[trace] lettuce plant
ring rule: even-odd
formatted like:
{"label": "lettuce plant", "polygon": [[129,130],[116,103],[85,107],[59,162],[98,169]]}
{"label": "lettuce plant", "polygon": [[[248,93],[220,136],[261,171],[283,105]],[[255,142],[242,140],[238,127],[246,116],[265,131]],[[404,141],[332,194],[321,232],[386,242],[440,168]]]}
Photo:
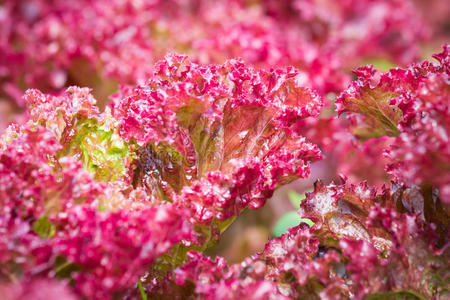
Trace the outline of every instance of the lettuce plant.
{"label": "lettuce plant", "polygon": [[[237,59],[221,65],[200,66],[179,55],[170,55],[156,65],[154,74],[147,83],[135,87],[123,86],[104,113],[99,112],[89,89],[72,87],[59,97],[30,89],[25,96],[30,118],[26,124],[11,126],[2,138],[0,161],[2,206],[1,271],[3,280],[12,282],[3,286],[13,298],[25,294],[36,285],[86,298],[149,297],[196,297],[209,299],[248,298],[371,298],[394,297],[438,298],[448,294],[449,224],[446,188],[445,144],[439,144],[447,133],[448,46],[437,57],[439,64],[427,62],[403,70],[395,69],[374,79],[375,70],[368,68],[357,70],[361,77],[337,99],[338,111],[347,114],[351,132],[363,140],[383,134],[394,137],[386,151],[390,160],[387,169],[395,181],[378,189],[363,183],[356,185],[345,183],[326,186],[319,181],[301,204],[299,215],[314,222],[311,228],[303,223],[268,243],[263,251],[235,265],[227,265],[223,258],[206,258],[201,252],[213,244],[244,208],[260,208],[278,186],[309,175],[309,163],[322,158],[319,149],[300,135],[306,118],[316,118],[324,104],[322,98],[298,83],[298,70],[292,69],[255,70]],[[401,154],[420,141],[429,139],[429,150],[413,158],[434,156],[433,164],[421,168],[442,176],[428,177],[425,171],[412,182],[400,175],[413,175],[409,165],[423,161],[404,158]],[[31,282],[29,287],[16,286],[13,282]]]}
{"label": "lettuce plant", "polygon": [[[450,221],[450,56],[448,44],[430,60],[417,61],[422,52],[421,44],[434,30],[445,35],[443,28],[432,28],[445,21],[422,19],[414,1],[381,0],[373,1],[117,1],[1,1],[0,5],[0,99],[15,105],[18,116],[0,137],[0,295],[9,300],[32,298],[46,299],[449,299]],[[259,251],[234,264],[208,253],[234,221],[247,210],[256,210],[270,202],[276,188],[310,177],[314,178],[314,188],[301,195],[290,193],[296,208],[279,221],[275,236]],[[373,65],[359,66],[369,59],[383,66],[404,65],[379,72]],[[188,55],[166,54],[175,49]]]}

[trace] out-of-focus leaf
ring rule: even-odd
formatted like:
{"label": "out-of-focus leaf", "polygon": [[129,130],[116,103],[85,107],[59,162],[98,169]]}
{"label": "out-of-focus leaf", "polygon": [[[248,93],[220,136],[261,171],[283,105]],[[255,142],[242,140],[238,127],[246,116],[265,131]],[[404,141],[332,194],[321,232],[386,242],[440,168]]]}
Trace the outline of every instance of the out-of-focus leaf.
{"label": "out-of-focus leaf", "polygon": [[311,220],[307,219],[301,218],[296,211],[289,211],[280,218],[274,227],[273,232],[274,236],[277,237],[281,236],[282,234],[286,233],[287,229],[294,227],[298,225],[303,222],[304,223],[311,227],[314,223]]}
{"label": "out-of-focus leaf", "polygon": [[33,231],[40,236],[45,239],[53,237],[56,231],[55,225],[51,222],[49,220],[47,216],[43,216],[35,221],[32,226]]}
{"label": "out-of-focus leaf", "polygon": [[384,293],[374,293],[364,298],[366,300],[426,300],[423,297],[412,292],[408,291],[394,291],[396,292]]}
{"label": "out-of-focus leaf", "polygon": [[[289,199],[293,206],[297,209],[299,208],[301,203],[305,198],[306,197],[305,193],[301,194],[298,193],[294,191],[289,191],[288,194]],[[313,190],[314,189],[309,189],[305,191],[308,192],[312,192]]]}
{"label": "out-of-focus leaf", "polygon": [[138,287],[141,295],[141,299],[143,300],[147,300],[147,296],[143,288],[141,281],[138,281]]}
{"label": "out-of-focus leaf", "polygon": [[300,205],[302,201],[306,197],[305,194],[298,194],[297,192],[293,191],[289,191],[288,194],[289,199],[292,204],[295,208],[299,208]]}
{"label": "out-of-focus leaf", "polygon": [[275,226],[273,230],[274,237],[278,237],[285,233],[287,229],[296,226],[300,223],[301,219],[299,215],[298,215],[296,211],[290,211],[282,216],[278,221]]}
{"label": "out-of-focus leaf", "polygon": [[386,72],[393,68],[397,67],[397,65],[390,61],[386,59],[380,58],[375,58],[373,59],[369,59],[363,62],[362,65],[373,65],[375,69],[377,69],[381,71]]}

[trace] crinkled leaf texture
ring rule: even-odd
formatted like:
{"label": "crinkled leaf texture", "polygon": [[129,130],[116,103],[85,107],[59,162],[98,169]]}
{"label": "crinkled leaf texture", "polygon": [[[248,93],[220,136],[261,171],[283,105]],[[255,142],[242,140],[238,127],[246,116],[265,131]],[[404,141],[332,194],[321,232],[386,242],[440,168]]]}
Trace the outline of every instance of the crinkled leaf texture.
{"label": "crinkled leaf texture", "polygon": [[364,139],[373,137],[386,136],[391,136],[395,137],[390,146],[385,149],[385,154],[388,159],[387,170],[395,179],[410,185],[417,185],[428,184],[438,188],[442,198],[446,203],[450,202],[450,89],[450,45],[445,45],[442,52],[433,56],[439,62],[435,64],[426,61],[421,64],[415,64],[406,69],[393,69],[383,74],[378,73],[371,67],[362,67],[355,72],[358,78],[348,89],[342,93],[336,102],[338,113],[347,113],[350,123],[350,129],[355,135]]}
{"label": "crinkled leaf texture", "polygon": [[156,73],[147,85],[123,89],[110,110],[100,113],[88,88],[71,87],[59,95],[46,95],[37,90],[29,90],[25,96],[31,120],[22,126],[11,126],[2,140],[0,156],[2,223],[7,230],[1,232],[2,276],[29,280],[37,273],[42,276],[68,278],[77,294],[90,298],[107,299],[124,295],[146,271],[155,280],[182,262],[190,246],[199,242],[195,249],[202,250],[224,230],[244,207],[258,208],[270,197],[276,187],[309,174],[309,163],[321,158],[319,150],[299,136],[294,125],[304,118],[317,115],[322,107],[322,100],[309,89],[300,87],[296,81],[297,71],[293,69],[265,71],[256,71],[247,67],[240,61],[230,61],[223,65],[202,67],[189,62],[186,57],[171,55],[158,65]]}
{"label": "crinkled leaf texture", "polygon": [[379,193],[365,184],[336,186],[332,185],[327,187],[317,182],[314,193],[308,195],[300,210],[300,216],[312,219],[315,223],[313,229],[321,244],[331,249],[340,249],[344,257],[346,274],[351,278],[350,288],[358,299],[376,293],[392,297],[397,293],[406,295],[437,299],[444,298],[449,294],[448,286],[449,272],[448,263],[450,256],[448,247],[450,243],[449,226],[449,216],[442,207],[442,201],[438,197],[436,192],[429,188],[409,187],[395,184]]}
{"label": "crinkled leaf texture", "polygon": [[238,214],[243,208],[260,208],[272,194],[276,187],[298,178],[309,176],[309,163],[321,158],[318,148],[307,142],[297,132],[294,125],[304,118],[318,115],[323,104],[321,98],[308,89],[300,86],[296,79],[298,72],[290,67],[283,70],[257,71],[244,65],[242,61],[231,60],[222,65],[201,66],[190,62],[186,56],[169,55],[157,65],[154,77],[144,85],[135,88],[125,87],[116,95],[113,107],[114,115],[120,123],[120,134],[126,141],[136,144],[138,157],[133,178],[134,185],[143,187],[156,198],[171,201],[190,208],[194,213],[192,221],[199,224],[209,224],[215,219],[223,221]]}
{"label": "crinkled leaf texture", "polygon": [[[22,108],[21,89],[30,86],[55,91],[69,82],[90,83],[103,97],[114,83],[110,79],[133,83],[156,72],[145,85],[121,88],[111,108],[100,114],[89,89],[73,87],[52,95],[29,89],[25,97],[31,119],[26,125],[10,127],[0,144],[0,296],[13,299],[34,298],[74,299],[73,292],[87,299],[116,299],[128,295],[140,277],[150,296],[217,299],[352,298],[408,297],[414,295],[427,298],[446,297],[448,278],[448,216],[440,200],[450,203],[448,143],[448,46],[438,57],[440,65],[423,64],[381,75],[367,67],[356,72],[360,79],[342,97],[342,104],[350,115],[353,133],[362,139],[387,135],[397,140],[386,152],[391,160],[387,171],[409,186],[395,185],[379,194],[366,186],[318,186],[301,207],[303,212],[316,221],[312,230],[302,224],[268,243],[264,251],[237,265],[227,266],[222,258],[212,259],[190,251],[186,264],[179,266],[189,248],[202,233],[201,250],[226,227],[243,208],[260,208],[278,186],[309,175],[309,164],[321,158],[318,148],[301,137],[303,124],[319,114],[323,100],[303,85],[317,88],[321,94],[338,91],[350,79],[345,69],[370,55],[388,56],[398,62],[409,62],[418,55],[418,42],[427,36],[427,30],[409,1],[386,0],[372,1],[131,1],[114,0],[82,1],[5,1],[1,1],[0,98],[14,98]],[[154,68],[151,62],[173,47],[191,53],[196,61],[222,63],[225,57],[242,56],[257,66],[294,64],[302,69],[255,70],[234,59],[222,65],[198,66],[183,56],[170,55]]]}
{"label": "crinkled leaf texture", "polygon": [[[83,169],[79,156],[61,156],[61,151],[64,147],[53,133],[37,123],[29,123],[23,126],[12,126],[3,138],[0,149],[0,197],[1,201],[0,232],[0,281],[21,279],[25,282],[32,281],[34,277],[61,277],[70,279],[74,291],[87,298],[102,299],[111,299],[132,288],[138,278],[143,275],[159,257],[169,251],[173,245],[186,241],[195,241],[196,238],[188,221],[189,213],[170,204],[151,205],[143,192],[123,190],[123,182],[117,181],[106,183],[94,179],[95,174],[89,173]],[[4,287],[19,295],[28,295],[25,287],[11,285]],[[130,206],[127,201],[137,203]],[[120,204],[109,205],[114,201]]]}
{"label": "crinkled leaf texture", "polygon": [[137,279],[145,273],[159,257],[169,251],[173,245],[186,241],[195,241],[187,212],[170,204],[152,204],[144,191],[132,188],[127,175],[129,155],[128,145],[117,135],[114,121],[108,112],[100,114],[88,89],[72,87],[60,96],[45,95],[35,90],[28,91],[26,98],[32,120],[22,126],[11,126],[3,137],[0,146],[0,195],[2,212],[0,245],[1,279],[8,278],[30,280],[35,276],[69,278],[76,293],[86,298],[109,299],[122,295],[134,285]]}
{"label": "crinkled leaf texture", "polygon": [[433,190],[394,184],[379,191],[369,187],[364,183],[357,185],[346,184],[326,186],[317,181],[315,188],[301,204],[300,215],[314,220],[315,224],[311,229],[305,223],[292,228],[283,235],[268,242],[262,252],[245,259],[239,264],[227,265],[223,258],[212,259],[195,252],[189,252],[187,262],[161,281],[149,281],[144,285],[147,292],[161,299],[180,299],[192,296],[203,299],[390,299],[446,299],[450,292],[448,288],[450,251],[449,217],[442,208],[441,201]]}
{"label": "crinkled leaf texture", "polygon": [[[197,252],[188,252],[188,262],[175,270],[173,275],[168,276],[157,284],[150,282],[147,287],[148,292],[162,299],[181,298],[191,295],[203,299],[294,299],[299,298],[314,299],[318,297],[320,293],[334,292],[336,284],[342,283],[340,278],[336,278],[332,263],[339,262],[339,255],[335,252],[323,253],[319,246],[319,242],[306,225],[289,229],[287,233],[278,238],[271,240],[266,246],[264,251],[246,259],[242,263],[228,266],[223,258],[218,257],[214,259],[208,258]],[[337,294],[348,292],[339,290]]]}
{"label": "crinkled leaf texture", "polygon": [[126,171],[124,159],[128,154],[128,147],[118,135],[115,122],[107,109],[105,113],[100,113],[95,100],[91,94],[91,90],[87,88],[69,87],[65,92],[58,96],[44,94],[37,90],[28,90],[24,96],[33,121],[45,127],[54,134],[63,147],[58,153],[58,156],[73,156],[80,159],[83,163],[84,168],[95,174],[96,179],[104,181],[112,181],[125,175]]}

